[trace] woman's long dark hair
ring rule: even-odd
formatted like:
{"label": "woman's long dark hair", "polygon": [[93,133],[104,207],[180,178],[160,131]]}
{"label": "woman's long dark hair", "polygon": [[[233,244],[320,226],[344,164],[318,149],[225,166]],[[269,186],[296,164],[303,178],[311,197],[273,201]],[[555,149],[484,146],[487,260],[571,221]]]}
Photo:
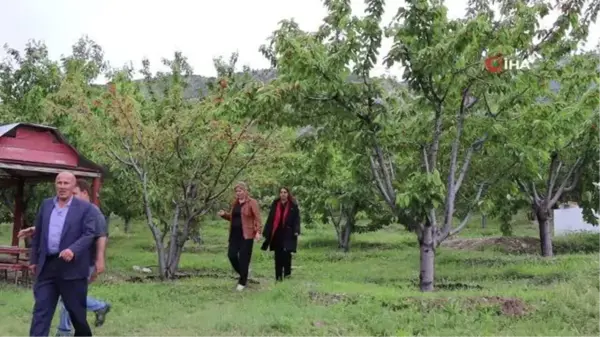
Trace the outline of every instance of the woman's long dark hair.
{"label": "woman's long dark hair", "polygon": [[280,193],[282,189],[286,191],[288,194],[288,201],[293,203],[295,202],[295,198],[292,193],[290,189],[288,187],[284,186],[280,187],[280,188],[278,192]]}

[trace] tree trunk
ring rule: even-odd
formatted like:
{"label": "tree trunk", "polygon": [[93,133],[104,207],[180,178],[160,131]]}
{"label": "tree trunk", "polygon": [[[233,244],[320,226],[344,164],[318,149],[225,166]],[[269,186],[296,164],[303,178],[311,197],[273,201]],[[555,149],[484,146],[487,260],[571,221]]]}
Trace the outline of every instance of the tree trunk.
{"label": "tree trunk", "polygon": [[345,253],[349,252],[350,246],[350,240],[354,225],[352,219],[347,219],[346,224],[345,224],[341,240],[342,245],[341,246]]}
{"label": "tree trunk", "polygon": [[168,275],[166,262],[167,260],[166,251],[163,244],[156,238],[155,237],[155,242],[156,246],[158,261],[159,276],[162,280],[166,279]]}
{"label": "tree trunk", "polygon": [[344,249],[343,235],[344,231],[342,227],[342,230],[338,230],[336,233],[338,244],[338,249]]}
{"label": "tree trunk", "polygon": [[340,225],[342,221],[341,216],[338,220],[332,218],[332,220],[333,226],[336,232],[336,236],[338,244],[338,249],[342,249],[343,247],[343,239],[342,241],[343,235],[343,227]]}
{"label": "tree trunk", "polygon": [[178,267],[183,250],[183,246],[179,246],[179,244],[178,243],[177,247],[174,252],[173,252],[169,254],[174,254],[167,257],[168,262],[169,260],[166,273],[165,278],[170,279],[174,279],[178,270]]}
{"label": "tree trunk", "polygon": [[173,218],[170,229],[170,233],[169,242],[167,249],[168,250],[167,257],[167,271],[166,275],[165,275],[167,279],[173,278],[177,269],[177,265],[179,261],[178,255],[180,255],[181,250],[179,249],[180,245],[180,238],[181,232],[179,226],[180,208],[179,204],[175,204],[174,212]]}
{"label": "tree trunk", "polygon": [[130,229],[131,218],[129,217],[125,217],[124,220],[124,231],[125,233],[129,233]]}
{"label": "tree trunk", "polygon": [[552,257],[553,255],[552,236],[550,222],[550,218],[547,213],[548,212],[539,211],[536,215],[537,217],[539,228],[539,233],[541,249],[541,255],[544,257]]}
{"label": "tree trunk", "polygon": [[352,233],[354,229],[356,215],[358,211],[358,207],[356,204],[352,204],[346,207],[342,207],[341,220],[340,222],[344,224],[339,230],[338,233],[339,248],[344,250],[344,252],[348,252],[350,248],[349,246]]}
{"label": "tree trunk", "polygon": [[481,223],[482,229],[485,229],[486,228],[487,218],[485,214],[482,214],[481,217]]}
{"label": "tree trunk", "polygon": [[424,292],[434,291],[435,253],[434,231],[432,226],[425,226],[423,230],[421,239],[419,240],[420,252],[420,290]]}
{"label": "tree trunk", "polygon": [[147,189],[147,180],[145,174],[141,175],[143,191],[142,195],[143,199],[144,208],[144,212],[146,216],[147,224],[152,234],[155,244],[157,252],[159,275],[160,279],[164,279],[167,273],[166,256],[167,255],[165,249],[162,239],[162,234],[154,222],[154,217],[150,205],[149,195]]}

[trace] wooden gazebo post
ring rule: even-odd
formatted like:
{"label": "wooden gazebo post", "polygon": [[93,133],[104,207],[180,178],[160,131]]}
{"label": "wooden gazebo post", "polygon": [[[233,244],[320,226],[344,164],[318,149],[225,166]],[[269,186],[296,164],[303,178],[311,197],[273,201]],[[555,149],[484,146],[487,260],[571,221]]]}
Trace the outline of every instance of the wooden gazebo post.
{"label": "wooden gazebo post", "polygon": [[23,203],[24,195],[24,179],[20,178],[17,182],[17,188],[15,196],[14,209],[13,231],[12,235],[11,246],[18,246],[19,244],[18,233],[22,227],[24,210],[23,207],[24,201]]}
{"label": "wooden gazebo post", "polygon": [[101,179],[100,177],[96,177],[93,179],[92,190],[92,202],[98,207],[100,207],[100,200],[99,196],[101,184]]}

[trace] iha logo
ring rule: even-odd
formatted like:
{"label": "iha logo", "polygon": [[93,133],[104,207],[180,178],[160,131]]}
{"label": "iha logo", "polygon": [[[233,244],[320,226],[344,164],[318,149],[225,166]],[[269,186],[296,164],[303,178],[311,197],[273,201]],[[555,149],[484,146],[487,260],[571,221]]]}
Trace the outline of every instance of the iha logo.
{"label": "iha logo", "polygon": [[485,67],[489,72],[494,73],[501,73],[504,67],[504,59],[501,54],[497,54],[499,55],[489,57],[485,59]]}
{"label": "iha logo", "polygon": [[494,73],[500,73],[506,70],[518,70],[529,69],[529,61],[525,60],[520,61],[515,58],[509,58],[505,57],[501,54],[497,54],[496,56],[491,56],[486,58],[484,62],[485,67],[489,72]]}

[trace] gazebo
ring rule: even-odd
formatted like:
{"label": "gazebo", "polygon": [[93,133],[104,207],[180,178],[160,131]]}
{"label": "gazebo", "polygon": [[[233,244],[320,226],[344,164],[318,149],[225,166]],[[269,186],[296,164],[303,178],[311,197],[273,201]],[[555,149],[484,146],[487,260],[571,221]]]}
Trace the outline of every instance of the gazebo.
{"label": "gazebo", "polygon": [[15,258],[14,261],[0,261],[0,270],[26,271],[28,266],[19,256],[28,253],[28,249],[19,247],[19,240],[17,235],[23,224],[24,212],[24,185],[54,180],[57,173],[67,170],[74,173],[78,178],[93,179],[92,187],[93,191],[91,196],[92,202],[99,206],[99,193],[103,171],[100,166],[83,157],[65,138],[56,128],[47,126],[27,123],[14,123],[0,126],[0,188],[15,188],[14,211],[11,246],[0,246],[0,254],[5,254]]}

